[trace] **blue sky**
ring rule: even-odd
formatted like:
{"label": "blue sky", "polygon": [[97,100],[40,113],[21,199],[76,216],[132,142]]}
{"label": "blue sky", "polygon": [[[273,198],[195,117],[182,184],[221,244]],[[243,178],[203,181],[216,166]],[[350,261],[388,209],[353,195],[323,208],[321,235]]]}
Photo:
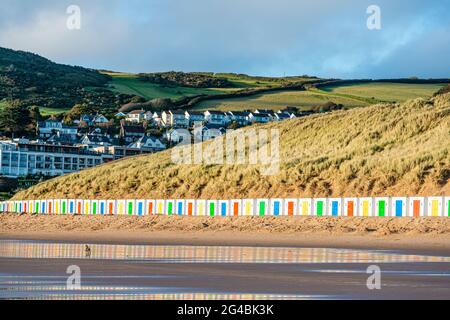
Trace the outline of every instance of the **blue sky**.
{"label": "blue sky", "polygon": [[[313,1],[291,0],[126,0],[52,0],[0,0],[0,46],[35,52],[58,62],[83,66],[133,72],[165,71],[169,70],[231,72],[276,76],[309,74],[324,77],[353,78],[390,78],[416,76],[427,78],[434,77],[450,77],[450,0],[431,1],[407,0],[317,0]],[[381,30],[369,30],[366,26],[367,15],[366,10],[369,5],[378,5],[381,10]],[[67,7],[74,4],[81,8],[81,30],[67,30]]]}

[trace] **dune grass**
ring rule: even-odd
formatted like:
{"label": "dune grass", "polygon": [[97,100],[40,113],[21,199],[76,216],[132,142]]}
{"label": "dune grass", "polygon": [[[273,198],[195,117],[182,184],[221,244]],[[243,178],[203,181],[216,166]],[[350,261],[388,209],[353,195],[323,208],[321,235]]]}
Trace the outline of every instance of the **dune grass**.
{"label": "dune grass", "polygon": [[[141,156],[122,160],[44,182],[17,194],[15,199],[58,198],[95,198],[99,199],[142,198],[202,198],[291,197],[352,196],[438,195],[450,193],[450,185],[448,181],[450,174],[450,93],[427,100],[418,99],[399,104],[382,104],[312,116],[259,126],[255,128],[280,129],[280,170],[278,174],[267,176],[262,175],[260,165],[186,165],[174,164],[171,159],[171,150],[152,155]],[[250,126],[242,131],[256,129]],[[204,147],[212,142],[205,142]]]}

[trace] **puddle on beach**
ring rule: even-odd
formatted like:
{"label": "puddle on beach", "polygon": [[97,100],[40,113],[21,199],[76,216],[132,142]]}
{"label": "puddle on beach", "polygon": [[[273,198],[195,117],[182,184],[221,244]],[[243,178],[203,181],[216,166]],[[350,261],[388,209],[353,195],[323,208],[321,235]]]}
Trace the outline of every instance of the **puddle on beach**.
{"label": "puddle on beach", "polygon": [[194,246],[162,245],[119,245],[99,244],[89,245],[89,252],[87,252],[84,244],[35,242],[27,241],[0,240],[0,258],[54,259],[80,259],[103,260],[125,260],[158,263],[248,263],[275,264],[324,263],[387,263],[428,262],[450,262],[450,257],[403,254],[383,251],[317,248],[290,248],[268,247],[246,247]]}

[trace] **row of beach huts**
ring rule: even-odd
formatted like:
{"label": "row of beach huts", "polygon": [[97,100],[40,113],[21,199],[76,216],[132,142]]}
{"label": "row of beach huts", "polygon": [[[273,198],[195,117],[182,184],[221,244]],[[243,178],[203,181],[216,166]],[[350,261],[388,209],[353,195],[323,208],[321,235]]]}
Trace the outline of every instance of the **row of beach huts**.
{"label": "row of beach huts", "polygon": [[435,217],[443,216],[450,217],[450,196],[435,196],[433,197],[375,197],[353,198],[333,198],[245,199],[219,200],[196,200],[192,199],[150,200],[139,199],[117,200],[98,200],[64,199],[12,201],[0,202],[0,212],[7,213],[89,215],[125,215],[138,216],[159,215],[228,217],[239,216],[310,216],[337,217],[341,216],[352,217],[422,217],[426,216]]}

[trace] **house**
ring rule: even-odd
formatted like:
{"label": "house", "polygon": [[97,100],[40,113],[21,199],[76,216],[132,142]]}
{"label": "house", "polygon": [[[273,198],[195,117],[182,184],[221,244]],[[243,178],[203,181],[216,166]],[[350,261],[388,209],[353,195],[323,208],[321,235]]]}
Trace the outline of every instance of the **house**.
{"label": "house", "polygon": [[80,117],[80,121],[78,122],[85,122],[88,126],[92,126],[108,123],[109,121],[106,117],[101,114],[92,115],[88,114],[85,114]]}
{"label": "house", "polygon": [[59,145],[66,145],[71,146],[76,145],[80,143],[80,139],[77,135],[69,134],[64,134],[59,131],[53,135],[48,138],[45,142],[48,144]]}
{"label": "house", "polygon": [[169,130],[168,130],[165,135],[166,140],[173,144],[175,144],[179,143],[184,140],[185,142],[187,138],[188,139],[192,139],[191,135],[188,130],[179,128],[173,128]]}
{"label": "house", "polygon": [[163,111],[162,116],[162,121],[163,125],[170,127],[179,128],[186,128],[189,126],[189,122],[185,115],[185,112],[181,110],[176,110],[174,111],[170,110],[168,111]]}
{"label": "house", "polygon": [[81,144],[86,146],[90,148],[92,148],[100,146],[108,146],[112,145],[111,141],[107,136],[97,135],[92,135],[88,134],[84,136],[83,136],[80,142]]}
{"label": "house", "polygon": [[121,138],[127,143],[131,143],[135,141],[144,136],[145,136],[145,128],[141,125],[131,125],[121,124],[120,135]]}
{"label": "house", "polygon": [[199,122],[203,123],[205,120],[205,115],[203,112],[193,111],[186,111],[185,113],[185,117],[188,121],[190,127],[191,127],[195,124],[193,123],[199,123]]}
{"label": "house", "polygon": [[236,122],[240,125],[243,126],[245,126],[249,124],[250,123],[250,119],[249,118],[250,112],[230,111],[229,110],[228,115],[231,121]]}
{"label": "house", "polygon": [[164,144],[156,137],[145,135],[146,136],[140,138],[136,141],[127,146],[130,148],[139,149],[146,151],[151,151],[155,152],[160,151],[166,149],[166,145]]}
{"label": "house", "polygon": [[249,120],[253,123],[267,123],[271,121],[272,119],[272,115],[268,113],[258,112],[251,112],[249,116]]}
{"label": "house", "polygon": [[275,115],[273,119],[275,121],[280,121],[287,120],[291,119],[291,115],[290,114],[285,112],[280,113],[276,112],[278,113],[275,113]]}
{"label": "house", "polygon": [[[209,140],[214,139],[225,134],[226,130],[223,126],[211,124],[207,124],[202,127],[202,140],[205,141]],[[199,137],[197,135],[195,140],[199,141]]]}
{"label": "house", "polygon": [[162,114],[159,112],[154,112],[152,115],[152,117],[154,125],[158,126],[162,126],[163,125],[162,122]]}
{"label": "house", "polygon": [[224,112],[214,110],[210,111],[209,110],[204,112],[205,118],[205,122],[209,123],[210,124],[225,126],[229,123],[230,119]]}
{"label": "house", "polygon": [[146,112],[143,110],[136,110],[129,112],[126,116],[126,121],[133,123],[140,123],[144,121]]}
{"label": "house", "polygon": [[115,114],[115,117],[118,118],[125,118],[126,116],[126,114],[122,112],[119,112]]}
{"label": "house", "polygon": [[48,138],[59,132],[59,133],[68,135],[72,135],[76,136],[78,132],[78,128],[76,127],[69,126],[65,125],[62,121],[54,120],[45,120],[47,121],[38,122],[37,129],[38,129],[39,137],[42,138]]}

